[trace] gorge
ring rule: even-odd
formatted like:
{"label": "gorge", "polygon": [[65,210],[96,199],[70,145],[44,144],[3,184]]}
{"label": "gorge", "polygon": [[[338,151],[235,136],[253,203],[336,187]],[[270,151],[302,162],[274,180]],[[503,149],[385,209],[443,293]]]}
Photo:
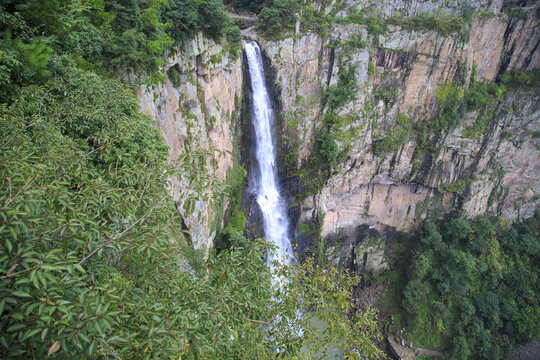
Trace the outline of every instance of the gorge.
{"label": "gorge", "polygon": [[[310,11],[332,17],[326,32],[317,32],[307,15],[297,21],[290,34],[267,37],[249,26],[242,30],[243,36],[260,44],[266,68],[265,74],[277,111],[276,123],[278,176],[291,203],[289,210],[296,243],[305,256],[320,253],[322,238],[325,252],[332,262],[344,264],[359,274],[378,274],[395,267],[393,244],[424,221],[452,214],[472,219],[480,215],[498,216],[513,221],[533,217],[539,201],[540,177],[538,130],[540,126],[538,92],[534,86],[516,86],[504,79],[504,73],[529,71],[530,84],[537,82],[540,54],[539,50],[538,7],[532,2],[519,5],[509,2],[475,2],[476,12],[469,20],[463,20],[461,6],[458,2],[436,3],[415,1],[378,7],[360,2],[317,4]],[[230,130],[239,118],[229,123],[223,109],[231,108],[231,93],[239,94],[245,80],[238,82],[241,64],[230,62],[218,46],[201,39],[192,49],[190,70],[181,72],[195,79],[203,92],[192,101],[198,102],[205,119],[213,118],[218,100],[222,107],[215,130],[231,142],[215,141],[209,146],[222,154],[234,154],[233,144],[244,138]],[[196,215],[195,228],[205,229],[202,238],[207,239],[215,234],[207,225],[212,223],[213,208],[209,206],[207,218],[186,212],[186,224]],[[445,16],[455,22],[449,30],[430,28],[427,21],[442,22]],[[217,176],[224,180],[223,169],[233,163],[219,160]],[[216,92],[210,81],[218,85],[227,80],[231,86]],[[176,126],[183,127],[193,121],[176,116]],[[154,115],[162,124],[170,122],[170,115]],[[381,13],[389,19],[387,24],[373,19]],[[375,32],[369,22],[378,24],[387,29]],[[407,20],[400,23],[391,15],[397,12]],[[510,9],[516,6],[523,10],[518,18]],[[174,142],[177,135],[164,131],[165,137]],[[200,116],[196,126],[206,128]],[[361,16],[356,15],[355,8],[366,12]],[[235,107],[245,116],[247,109]],[[239,162],[246,161],[246,157],[236,157]],[[243,133],[250,133],[243,124]]]}
{"label": "gorge", "polygon": [[[351,355],[358,349],[376,359],[387,344],[401,344],[412,355],[417,347],[450,359],[505,359],[519,355],[519,347],[540,338],[538,262],[540,258],[540,5],[534,0],[395,0],[378,3],[367,0],[209,0],[127,1],[6,0],[0,6],[0,94],[0,237],[0,357],[129,358],[273,358],[277,348],[292,359],[306,349],[334,342]],[[299,307],[319,315],[329,327],[302,340],[285,322],[281,330],[268,336],[268,319],[293,319]],[[288,278],[278,293],[285,298],[271,306],[273,270]],[[276,248],[275,257],[268,256],[267,243],[256,238],[265,238]]]}
{"label": "gorge", "polygon": [[[381,229],[386,226],[405,231],[432,212],[443,214],[456,210],[471,218],[484,213],[515,220],[532,217],[538,201],[538,156],[536,130],[538,126],[538,100],[535,92],[517,88],[508,90],[503,98],[494,94],[504,89],[482,87],[483,82],[492,82],[505,71],[522,69],[533,70],[538,67],[537,7],[524,7],[525,17],[516,18],[503,11],[512,4],[479,2],[466,39],[427,28],[408,29],[403,25],[390,25],[384,34],[371,33],[361,21],[349,20],[353,5],[318,7],[321,13],[335,14],[336,19],[327,34],[305,33],[296,28],[296,35],[275,41],[267,40],[250,28],[243,30],[244,36],[258,41],[275,75],[271,89],[281,110],[277,145],[279,171],[289,194],[295,198],[292,210],[304,230],[319,225],[322,238],[346,237],[339,242],[351,243],[358,226],[366,225]],[[233,165],[233,153],[241,161],[234,147],[241,139],[237,128],[243,80],[240,58],[232,61],[219,43],[197,36],[181,52],[168,58],[167,78],[179,76],[181,86],[174,91],[172,78],[152,89],[143,86],[138,89],[142,110],[160,121],[162,131],[171,149],[170,160],[178,159],[186,142],[216,154],[217,168],[208,167],[208,172],[223,182]],[[215,233],[215,208],[198,199],[179,207],[195,242],[207,248]],[[405,11],[412,22],[427,10],[453,15],[460,7],[452,2],[443,6],[414,1],[408,8],[402,4],[369,11]],[[336,145],[338,154],[329,177],[315,165],[318,148],[326,138],[326,145]],[[441,137],[441,105],[463,114]],[[349,93],[336,106],[326,100],[346,87]],[[471,89],[464,99],[464,89],[450,87],[453,81]],[[477,94],[486,94],[483,103],[472,104]],[[174,188],[189,192],[190,186],[183,182]],[[457,103],[472,96],[466,109]],[[185,129],[198,133],[198,137],[189,137]],[[344,82],[347,69],[351,81]],[[189,105],[189,113],[182,104]]]}
{"label": "gorge", "polygon": [[[278,175],[289,202],[295,245],[307,256],[324,252],[331,262],[343,264],[358,274],[379,274],[396,267],[394,244],[424,221],[439,219],[448,214],[472,219],[481,215],[496,216],[515,221],[534,217],[539,200],[540,182],[538,131],[540,125],[538,87],[517,85],[504,78],[505,73],[528,71],[526,83],[536,84],[540,62],[538,19],[538,6],[531,2],[520,4],[509,2],[473,2],[476,12],[467,21],[459,2],[397,2],[379,7],[356,2],[316,3],[301,16],[287,35],[267,36],[248,25],[242,30],[243,38],[259,42],[266,69],[265,75],[276,111],[276,147]],[[170,99],[160,86],[140,97],[142,108],[159,121],[169,144],[185,136],[167,129],[197,127],[200,135],[195,141],[218,154],[217,170],[208,170],[224,182],[227,169],[249,161],[233,144],[247,146],[245,134],[250,132],[244,118],[250,111],[231,98],[233,93],[240,98],[247,74],[241,72],[242,60],[231,61],[221,45],[200,37],[184,50],[184,58],[170,61],[181,69],[180,78],[191,78],[197,87],[181,80],[181,89],[191,87],[192,112],[198,119],[179,115],[175,107],[182,101],[177,95]],[[210,204],[201,201],[196,209],[179,207],[189,229],[205,242],[219,232],[209,226],[222,218]],[[309,11],[321,22],[328,22],[328,29],[322,32],[310,26]],[[161,112],[149,109],[157,102],[162,107]],[[216,126],[208,127],[208,121],[214,117]],[[440,25],[446,16],[450,25]]]}

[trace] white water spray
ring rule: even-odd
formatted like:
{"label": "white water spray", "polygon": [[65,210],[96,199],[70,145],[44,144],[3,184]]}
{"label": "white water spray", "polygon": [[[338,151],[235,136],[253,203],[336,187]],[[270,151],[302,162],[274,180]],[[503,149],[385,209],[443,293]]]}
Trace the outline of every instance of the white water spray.
{"label": "white water spray", "polygon": [[281,195],[277,177],[275,150],[272,138],[273,118],[272,108],[265,82],[262,58],[260,48],[256,42],[245,43],[245,48],[251,81],[252,97],[252,113],[251,120],[254,128],[255,138],[255,160],[249,186],[255,195],[263,215],[264,231],[267,240],[276,246],[275,260],[269,253],[267,263],[272,268],[272,262],[276,260],[281,264],[290,264],[294,259],[289,232],[289,221],[284,200]]}

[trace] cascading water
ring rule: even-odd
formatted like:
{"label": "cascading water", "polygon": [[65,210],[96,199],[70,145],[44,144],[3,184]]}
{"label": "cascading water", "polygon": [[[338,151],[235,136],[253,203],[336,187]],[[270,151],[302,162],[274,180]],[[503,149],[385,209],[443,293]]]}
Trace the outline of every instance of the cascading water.
{"label": "cascading water", "polygon": [[294,259],[289,232],[289,223],[285,203],[280,192],[277,176],[275,150],[272,137],[273,119],[273,111],[265,83],[263,63],[260,48],[256,42],[245,43],[245,49],[251,81],[252,99],[252,114],[251,119],[255,136],[255,158],[250,181],[250,188],[254,195],[263,215],[263,226],[266,239],[276,246],[275,258],[269,253],[267,263],[272,268],[272,262],[275,260],[282,264],[292,263]]}

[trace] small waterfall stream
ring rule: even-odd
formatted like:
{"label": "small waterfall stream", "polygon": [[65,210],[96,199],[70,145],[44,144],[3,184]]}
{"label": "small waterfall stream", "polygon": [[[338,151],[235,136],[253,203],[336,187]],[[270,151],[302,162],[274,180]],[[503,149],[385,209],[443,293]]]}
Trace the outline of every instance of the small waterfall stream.
{"label": "small waterfall stream", "polygon": [[250,181],[250,189],[254,195],[263,215],[263,227],[266,239],[276,246],[275,258],[269,253],[267,263],[272,269],[272,262],[275,260],[282,264],[288,264],[294,262],[294,258],[289,231],[289,221],[285,202],[281,194],[277,175],[275,147],[272,136],[274,123],[273,112],[265,81],[263,63],[260,48],[256,42],[250,42],[244,44],[251,81],[252,99],[251,110],[251,121],[254,129],[255,139],[255,157],[252,168],[252,175]]}

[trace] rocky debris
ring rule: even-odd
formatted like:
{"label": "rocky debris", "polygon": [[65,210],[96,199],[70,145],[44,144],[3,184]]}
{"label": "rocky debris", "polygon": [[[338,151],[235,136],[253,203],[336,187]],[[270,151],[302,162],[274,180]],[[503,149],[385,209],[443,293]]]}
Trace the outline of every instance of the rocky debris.
{"label": "rocky debris", "polygon": [[425,348],[420,347],[418,348],[413,348],[412,342],[408,341],[403,338],[400,338],[393,335],[388,335],[387,339],[391,352],[392,356],[396,359],[405,360],[412,360],[417,359],[418,356],[423,354],[427,355],[431,357],[444,357],[444,353],[435,349]]}
{"label": "rocky debris", "polygon": [[535,339],[528,344],[522,346],[511,359],[512,360],[537,360],[540,353],[540,341],[537,339]]}
{"label": "rocky debris", "polygon": [[358,289],[354,292],[355,305],[357,309],[362,309],[363,306],[369,306],[375,308],[379,300],[379,296],[383,293],[386,288],[384,284],[379,283],[373,286],[364,286]]}
{"label": "rocky debris", "polygon": [[250,28],[256,26],[258,20],[256,15],[247,15],[243,14],[229,13],[229,15],[234,21],[237,26],[242,30]]}

